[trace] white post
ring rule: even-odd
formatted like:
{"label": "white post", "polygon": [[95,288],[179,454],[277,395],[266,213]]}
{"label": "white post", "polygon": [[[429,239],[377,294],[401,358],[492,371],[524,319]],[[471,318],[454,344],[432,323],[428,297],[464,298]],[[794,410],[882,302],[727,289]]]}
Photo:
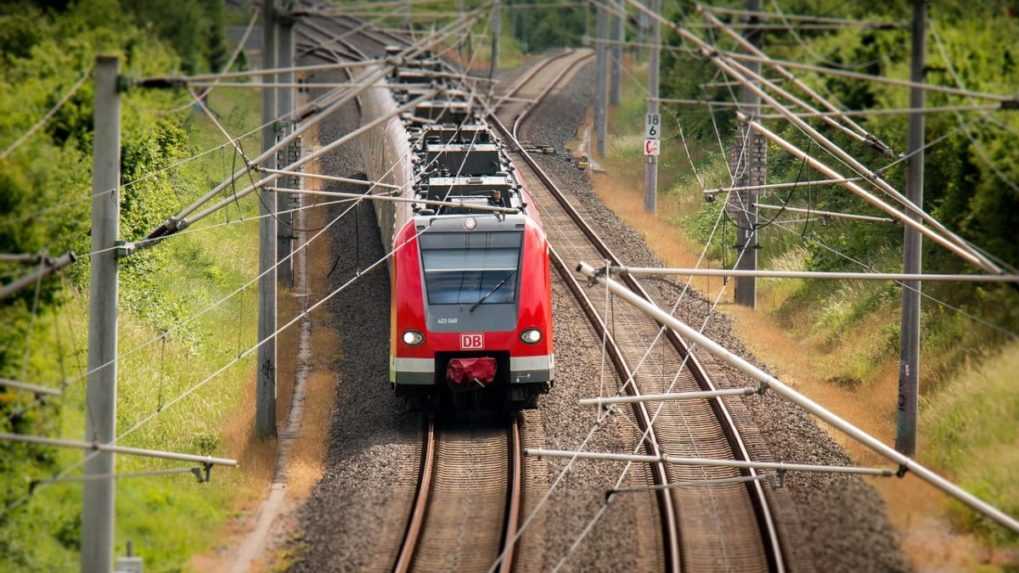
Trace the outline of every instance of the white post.
{"label": "white post", "polygon": [[[115,56],[101,55],[96,58],[95,70],[93,164],[92,228],[91,249],[98,253],[92,257],[89,299],[88,377],[87,384],[85,442],[112,443],[116,437],[118,291],[119,287],[117,242],[119,238],[120,134],[120,97],[118,87],[119,59]],[[96,477],[85,482],[83,494],[82,533],[80,564],[83,573],[108,573],[112,570],[115,535],[115,481],[109,477]],[[115,471],[115,458],[112,452],[90,452],[84,466],[85,476],[111,476]]]}
{"label": "white post", "polygon": [[[276,307],[276,274],[275,270],[277,238],[276,209],[276,194],[270,191],[259,190],[260,203],[259,244],[259,271],[258,340],[264,342],[258,349],[255,427],[257,437],[264,439],[276,437],[276,340],[274,336],[277,324]],[[276,48],[276,22],[274,0],[263,0],[263,32],[262,67],[269,70],[275,68]],[[262,121],[267,124],[262,133],[263,150],[271,149],[275,143],[276,94],[274,89],[264,89],[263,95]],[[275,168],[275,157],[270,153],[261,164],[266,167]],[[275,74],[269,73],[262,76],[265,83],[275,83]]]}

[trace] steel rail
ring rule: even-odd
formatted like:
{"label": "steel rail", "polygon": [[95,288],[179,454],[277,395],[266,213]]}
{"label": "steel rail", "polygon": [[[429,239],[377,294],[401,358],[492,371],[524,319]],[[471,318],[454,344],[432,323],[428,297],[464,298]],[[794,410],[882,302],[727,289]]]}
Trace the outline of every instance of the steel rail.
{"label": "steel rail", "polygon": [[420,539],[431,496],[431,485],[434,473],[436,442],[435,419],[429,418],[426,423],[424,439],[424,447],[418,487],[413,507],[397,561],[393,569],[394,573],[406,573],[410,570],[418,543]]}
{"label": "steel rail", "polygon": [[507,491],[508,495],[505,524],[503,530],[503,539],[499,553],[507,555],[500,564],[500,573],[512,573],[517,549],[517,533],[521,522],[523,479],[523,449],[519,415],[515,415],[512,420],[509,431],[510,467],[510,473]]}
{"label": "steel rail", "polygon": [[[606,351],[622,381],[633,379],[634,375],[621,350],[612,337],[594,305],[572,271],[572,266],[566,263],[551,245],[549,251],[552,262],[575,298],[598,336],[606,339]],[[665,553],[666,570],[671,573],[679,573],[682,569],[682,542],[677,508],[673,496],[664,488],[655,491],[661,523]],[[490,123],[510,142],[515,146],[526,164],[562,203],[564,197],[552,181],[523,148],[515,136],[499,119],[494,112],[490,116]],[[661,450],[649,411],[643,401],[631,405],[641,434],[647,436],[643,448],[651,455],[661,455]],[[660,461],[649,463],[654,484],[661,487],[671,482],[666,464]],[[597,237],[588,226],[581,225],[584,232],[598,246]],[[636,384],[627,384],[627,391],[632,396],[641,396]],[[577,213],[567,206],[567,210],[572,216]],[[539,98],[531,107],[537,106],[543,98]],[[551,84],[557,85],[564,75]],[[529,82],[538,73],[528,76]],[[503,564],[509,557],[508,553],[503,559]]]}
{"label": "steel rail", "polygon": [[[515,97],[524,87],[528,83],[543,69],[553,61],[569,52],[564,52],[564,54],[548,57],[537,64],[529,68],[513,85],[506,93],[498,97],[492,107],[493,111],[497,112],[502,107],[504,103],[520,103],[521,99]],[[531,104],[535,101],[531,99]]]}
{"label": "steel rail", "polygon": [[[438,470],[437,458],[438,432],[434,418],[429,417],[425,424],[423,449],[417,490],[396,562],[393,568],[394,573],[407,573],[413,569],[416,552],[421,543],[425,529],[426,518],[431,507],[433,486]],[[507,429],[508,450],[510,456],[508,470],[503,531],[499,548],[500,554],[506,554],[499,569],[500,573],[512,573],[518,541],[517,536],[522,508],[523,476],[523,449],[519,417],[514,415]]]}
{"label": "steel rail", "polygon": [[[597,337],[604,339],[606,352],[621,380],[632,380],[635,376],[621,350],[611,334],[607,332],[607,328],[594,305],[572,271],[572,267],[562,259],[556,250],[550,246],[550,257],[555,267],[580,306],[594,330]],[[682,540],[677,511],[674,500],[665,489],[657,489],[656,494],[665,548],[666,572],[675,573],[682,571]],[[644,448],[651,456],[660,455],[661,449],[645,402],[639,401],[631,404],[641,434],[647,436]],[[671,482],[666,464],[660,461],[648,462],[655,486],[664,486]],[[626,384],[627,394],[635,398],[641,398],[642,394],[636,384]]]}
{"label": "steel rail", "polygon": [[[556,199],[564,210],[603,257],[617,266],[621,266],[618,258],[597,234],[591,226],[567,199],[565,195],[493,113],[489,121],[506,138],[516,146],[520,157]],[[785,560],[776,524],[766,495],[760,479],[747,482],[747,488],[757,519],[769,566],[772,570],[783,571]],[[729,444],[734,457],[743,461],[752,461],[745,443],[727,406],[720,400],[711,400],[709,403]],[[674,330],[665,327],[665,334],[670,343],[686,361],[686,366],[699,386],[705,391],[714,391],[718,390],[700,362]],[[552,259],[574,294],[578,294],[579,285],[572,272],[572,266],[564,268],[564,263],[552,249]],[[622,279],[628,286],[646,300],[653,300],[636,278],[625,274]],[[598,313],[588,301],[581,304],[596,330],[601,334],[600,319],[594,319],[591,313]],[[615,342],[610,345],[610,355],[618,369],[625,365],[620,352],[617,357],[611,350]],[[745,470],[748,476],[757,477],[757,471],[751,468]],[[624,380],[631,379],[628,369]],[[680,536],[678,529],[674,539],[678,541]],[[540,99],[533,104],[534,108],[541,103]],[[678,557],[679,545],[673,554]]]}
{"label": "steel rail", "polygon": [[[571,54],[572,50],[568,50],[546,58],[537,64],[529,68],[525,73],[504,96],[500,97],[494,107],[497,111],[505,102],[516,103],[525,103],[523,114],[541,98],[533,98],[528,102],[524,102],[519,98],[515,97],[540,73],[554,62]],[[520,115],[514,116],[513,130],[511,130],[516,138],[516,120]]]}
{"label": "steel rail", "polygon": [[[520,126],[530,115],[530,114],[560,82],[571,70],[578,66],[583,62],[595,56],[594,51],[578,57],[575,61],[569,64],[564,72],[557,80],[552,82],[547,85],[534,101],[527,105],[522,113],[518,115],[514,121],[512,128],[514,139],[518,139],[518,131]],[[556,59],[567,59],[576,55],[578,50],[572,50]]]}

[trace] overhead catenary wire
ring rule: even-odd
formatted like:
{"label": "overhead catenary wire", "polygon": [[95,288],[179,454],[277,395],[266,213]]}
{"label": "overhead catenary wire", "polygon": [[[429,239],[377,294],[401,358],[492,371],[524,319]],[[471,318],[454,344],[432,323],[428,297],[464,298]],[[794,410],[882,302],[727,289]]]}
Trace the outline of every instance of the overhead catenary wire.
{"label": "overhead catenary wire", "polygon": [[684,336],[697,342],[699,346],[745,374],[764,384],[772,391],[822,420],[879,455],[897,464],[928,483],[1013,532],[1019,532],[1019,521],[966,491],[910,458],[902,454],[769,374],[674,317],[654,304],[643,299],[619,283],[596,275],[598,271],[581,262],[580,271],[600,282],[606,281],[612,291],[647,314],[663,322]]}
{"label": "overhead catenary wire", "polygon": [[155,76],[136,80],[136,84],[143,87],[153,87],[165,85],[188,85],[194,82],[214,82],[221,79],[250,77],[291,72],[295,73],[334,70],[365,67],[390,63],[382,59],[373,59],[371,60],[358,60],[336,63],[314,64],[302,66],[296,66],[281,68],[257,69],[233,72],[226,72],[211,74],[199,74],[188,76]]}
{"label": "overhead catenary wire", "polygon": [[840,280],[925,281],[942,282],[1019,283],[1019,275],[990,275],[925,273],[921,274],[872,272],[818,271],[772,270],[739,270],[620,266],[612,266],[611,270],[616,273],[623,273],[635,276],[675,275],[684,276],[714,276],[721,277],[754,276],[764,278],[786,278]]}
{"label": "overhead catenary wire", "polygon": [[302,194],[316,196],[355,198],[361,197],[372,201],[408,203],[440,207],[451,207],[482,212],[513,214],[521,213],[519,209],[488,205],[474,204],[466,200],[448,201],[442,201],[386,195],[374,195],[340,192],[299,189],[276,187],[265,187],[269,190],[280,193]]}
{"label": "overhead catenary wire", "polygon": [[[382,116],[362,125],[354,130],[308,154],[287,166],[287,170],[293,170],[300,166],[321,156],[367,132],[388,120],[393,116],[410,109],[438,92],[428,92],[402,105],[386,116]],[[175,230],[180,230],[203,219],[219,210],[231,205],[237,200],[274,181],[278,176],[274,174],[270,174],[228,197],[188,217],[175,221]]]}
{"label": "overhead catenary wire", "polygon": [[[611,502],[611,497],[607,497],[602,505],[568,549],[566,553],[555,566],[554,571],[560,570],[597,523],[603,517]],[[651,423],[647,429],[642,431],[637,427],[640,437],[632,451],[635,455],[643,446],[660,414],[664,409],[664,403],[659,403],[657,409],[651,419]],[[672,393],[675,386],[688,363],[692,358],[697,345],[692,343],[686,353],[665,393]],[[699,332],[703,332],[713,316],[719,302],[728,285],[723,283],[700,327]],[[626,465],[619,475],[613,489],[619,489],[633,462],[627,460]],[[690,278],[676,302],[668,312],[670,316],[675,315],[678,305],[690,284]],[[744,244],[732,266],[738,266],[740,260],[747,251],[749,244]],[[584,450],[582,448],[569,457],[571,463],[583,455]],[[668,327],[663,323],[649,351]],[[756,476],[755,468],[749,467],[750,476]],[[746,145],[742,145],[741,149],[740,162],[742,159]],[[721,211],[716,221],[716,228],[718,222],[722,220]],[[702,465],[702,475],[707,478]],[[734,172],[739,170],[738,163]],[[705,245],[706,250],[709,244]]]}
{"label": "overhead catenary wire", "polygon": [[[258,9],[252,9],[252,13],[248,23],[237,45],[220,72],[226,72],[230,70],[244,48],[251,34],[258,19],[259,13]],[[179,112],[190,108],[192,104],[189,102],[167,111],[166,114]],[[203,99],[209,96],[216,86],[215,82],[205,90],[200,96]]]}
{"label": "overhead catenary wire", "polygon": [[865,25],[878,26],[885,25],[902,26],[902,22],[887,22],[871,20],[864,20],[836,17],[780,13],[756,10],[736,9],[703,4],[697,4],[704,9],[714,13],[763,19],[777,19],[801,22],[813,22],[850,25]]}
{"label": "overhead catenary wire", "polygon": [[[242,291],[255,281],[253,281],[248,284],[230,294],[209,306],[204,309],[200,314],[202,314],[223,303],[239,292]],[[159,336],[154,337],[154,338],[145,344],[141,345],[137,348],[126,354],[131,354],[145,347],[154,342],[159,340],[167,334],[172,330],[172,328],[164,332]],[[80,379],[84,378],[95,371],[110,365],[112,361],[105,364],[99,366],[79,376],[75,379]],[[230,145],[233,142],[232,138],[231,140],[214,149],[220,148],[226,145]],[[65,385],[73,380],[65,380]],[[314,237],[317,237],[321,236],[321,232]],[[277,265],[282,263],[284,261],[278,261]],[[126,356],[123,354],[121,354],[121,357]],[[212,226],[217,226],[215,225],[209,225]],[[308,244],[306,242],[305,246]],[[193,319],[197,317],[192,317]],[[113,190],[109,191],[112,192]]]}
{"label": "overhead catenary wire", "polygon": [[[107,249],[102,249],[90,252],[86,256],[92,256],[116,249],[123,249],[129,253],[150,243],[154,243],[177,238],[239,224],[250,223],[274,216],[272,213],[245,216],[216,223],[189,228],[169,236],[163,237],[141,239],[137,241],[124,243],[123,246]],[[276,216],[306,211],[314,209],[345,204],[359,199],[351,198],[315,203],[293,208],[276,211]],[[366,192],[364,196],[373,196]],[[362,193],[356,195],[362,198]]]}
{"label": "overhead catenary wire", "polygon": [[[149,171],[121,184],[119,189],[126,189],[144,182],[166,172],[174,170],[233,144],[233,141],[227,141],[184,158],[179,159],[166,166]],[[55,210],[79,203],[97,196],[113,193],[117,189],[111,188],[98,193],[89,193],[83,196],[77,196],[64,200],[57,204],[23,216],[20,220],[22,222],[43,216]],[[289,116],[284,116],[252,128],[233,139],[239,141],[258,133],[267,126],[277,121],[285,119]],[[330,94],[324,94],[298,109],[299,111],[313,109]]]}
{"label": "overhead catenary wire", "polygon": [[703,189],[703,195],[712,195],[724,192],[733,191],[764,190],[806,187],[821,185],[831,185],[841,183],[857,181],[862,181],[863,177],[857,177],[841,178],[836,178],[813,180],[806,180],[782,183],[773,183],[758,185],[737,186],[731,187],[709,188]]}
{"label": "overhead catenary wire", "polygon": [[374,181],[344,177],[326,175],[322,174],[299,171],[293,171],[260,167],[257,170],[261,172],[298,177],[340,182],[349,184],[392,189],[400,189],[400,186],[394,185],[379,181]]}
{"label": "overhead catenary wire", "polygon": [[264,89],[289,88],[318,89],[323,88],[354,88],[367,87],[373,89],[389,89],[391,86],[375,83],[333,82],[260,82],[255,81],[251,82],[196,82],[188,84],[193,87],[216,86],[224,88],[241,88]]}
{"label": "overhead catenary wire", "polygon": [[[930,227],[924,225],[909,217],[886,202],[853,182],[846,181],[838,184],[854,193],[873,206],[899,220],[902,224],[912,227],[928,238],[973,264],[991,272],[1001,272],[997,265],[983,263],[984,257],[970,249],[965,249],[938,233]],[[742,114],[738,114],[741,120],[745,121],[749,127],[761,134],[793,155],[807,163],[811,168],[825,176],[833,179],[841,177],[839,173],[808,154],[756,121],[751,120]]]}
{"label": "overhead catenary wire", "polygon": [[[127,430],[118,435],[116,440],[118,441],[126,437],[165,411],[173,405],[184,399],[238,362],[244,357],[241,352],[236,358],[226,365],[218,370],[198,384],[192,386],[183,393],[161,407],[156,411],[150,414],[137,422]],[[306,308],[304,312],[293,320],[275,331],[273,335],[264,339],[254,346],[248,349],[245,353],[249,353],[256,351],[259,346],[312,311],[330,297],[334,295],[361,276],[382,262],[386,260],[393,254],[394,250],[368,268],[363,271],[358,272],[348,283],[311,307]],[[328,225],[319,230],[315,235],[281,260],[276,262],[275,266],[285,263],[291,257],[295,256],[297,252],[306,247],[316,238],[326,232],[331,225],[340,219],[353,208],[357,206],[364,197],[362,195],[351,207],[347,209],[337,217]],[[57,477],[65,475],[85,463],[94,453],[80,462],[62,470]],[[23,497],[5,508],[3,514],[9,511],[14,507],[18,506],[25,501],[28,497]],[[387,174],[395,168],[403,158],[403,156],[395,160],[387,171]],[[247,287],[242,287],[227,297],[218,301],[217,305],[242,290]],[[461,170],[466,163],[466,155],[459,169]],[[248,283],[249,286],[258,280],[261,275]],[[473,139],[468,154],[473,147],[474,141]],[[153,341],[165,336],[165,333],[159,337],[156,337]],[[111,364],[107,363],[98,367],[101,368]],[[452,190],[452,186],[447,191],[447,195]],[[267,269],[264,273],[271,272],[272,269]],[[440,113],[444,114],[447,110],[444,110]],[[423,133],[418,137],[424,137]],[[474,135],[476,140],[477,134]],[[417,235],[413,238],[416,239]]]}
{"label": "overhead catenary wire", "polygon": [[[845,110],[837,112],[795,112],[796,116],[801,118],[834,116],[861,117],[892,115],[907,115],[915,113],[931,114],[953,112],[984,112],[1004,110],[1008,111],[1012,109],[1001,104],[989,104],[985,105],[964,105],[942,106],[932,106],[921,108],[876,108],[864,110]],[[781,114],[768,113],[759,115],[763,119],[770,119],[783,118]]]}
{"label": "overhead catenary wire", "polygon": [[[727,23],[733,30],[741,30],[779,32],[789,32],[794,34],[796,30],[807,31],[829,31],[842,30],[850,28],[876,30],[892,30],[901,29],[900,25],[889,23],[869,23],[846,24],[822,23],[783,23],[779,24],[763,22],[756,23]],[[700,28],[706,28],[710,25],[702,24],[689,24],[688,27],[693,29]]]}
{"label": "overhead catenary wire", "polygon": [[[274,340],[278,335],[301,320],[323,304],[347,288],[363,276],[370,272],[393,256],[398,251],[407,245],[412,243],[422,234],[426,232],[430,227],[415,232],[414,236],[392,249],[363,270],[358,272],[342,285],[311,305],[267,336],[237,355],[227,363],[165,404],[162,408],[153,412],[134,423],[129,429],[118,435],[114,443],[133,433],[146,424],[173,406],[186,398],[256,351],[270,340]],[[466,154],[460,166],[460,171],[466,163],[467,158]],[[289,256],[293,256],[299,249],[295,249]],[[351,206],[354,207],[360,203],[356,202]],[[324,227],[320,233],[325,231]],[[280,264],[282,260],[275,264]]]}
{"label": "overhead catenary wire", "polygon": [[1002,102],[1009,106],[1019,105],[1019,100],[1017,96],[986,92],[981,92],[960,88],[912,81],[822,66],[747,54],[737,52],[719,51],[718,55],[736,60],[778,65],[787,68],[800,69],[817,73],[885,84],[908,88],[916,88],[927,91],[993,101]]}
{"label": "overhead catenary wire", "polygon": [[[168,329],[163,333],[125,352],[120,353],[120,358],[124,358],[141,350],[153,343],[163,339],[178,328],[182,327],[208,312],[221,305],[258,281],[263,275],[258,275],[230,293],[205,307],[197,313]],[[280,260],[277,265],[285,263],[298,252],[309,245],[326,231],[330,225],[340,220],[349,210],[346,210],[324,228],[320,230],[308,240],[301,244],[294,252]],[[82,379],[102,368],[109,366],[113,362],[109,362],[87,371],[67,382],[70,383]],[[211,225],[207,227],[201,227],[188,229],[178,233],[195,232],[221,225]],[[393,161],[386,173],[390,172],[406,157],[402,156]],[[145,239],[134,244],[140,244],[161,239]],[[232,144],[229,141],[216,147],[216,149]],[[255,220],[263,216],[250,217],[244,220]],[[309,173],[298,172],[308,177]],[[370,193],[374,185],[365,192]],[[321,207],[327,203],[319,203]],[[255,128],[252,133],[261,128]],[[271,268],[264,272],[271,272]]]}
{"label": "overhead catenary wire", "polygon": [[[1000,272],[1000,267],[991,261],[978,250],[927,213],[915,205],[885,181],[841,148],[783,106],[762,88],[772,89],[780,93],[786,91],[743,65],[723,57],[709,44],[687,30],[670,22],[633,0],[626,1],[669,26],[684,39],[699,47],[707,59],[733,78],[737,80],[782,114],[799,129],[846,165],[861,175],[866,177],[867,181],[891,197],[931,227],[919,226],[922,232],[966,260],[991,272]],[[839,173],[825,172],[828,177],[841,177]],[[763,128],[759,123],[752,122],[756,129]],[[862,189],[854,185],[854,189]]]}
{"label": "overhead catenary wire", "polygon": [[[934,296],[925,290],[918,290],[921,296],[933,303],[953,311],[970,320],[997,332],[1013,340],[1019,340],[1019,333],[1014,332],[974,314],[959,306],[950,303]],[[814,234],[801,237],[805,242],[811,243],[825,250],[842,259],[857,265],[865,269],[869,272],[881,272],[870,264],[857,258],[853,257],[826,243]],[[907,282],[895,281],[898,287],[910,289],[914,288]],[[783,227],[778,227],[785,232],[793,234],[800,234]]]}
{"label": "overhead catenary wire", "polygon": [[[869,215],[848,213],[814,209],[799,208],[786,205],[775,205],[759,203],[753,203],[752,206],[762,209],[787,211],[797,213],[815,214],[823,218],[828,217],[864,221],[888,223],[898,223],[897,219]],[[1004,276],[1002,275],[992,275],[995,276]]]}
{"label": "overhead catenary wire", "polygon": [[131,447],[117,445],[113,443],[90,442],[77,440],[0,432],[0,441],[4,441],[84,450],[94,452],[106,452],[124,455],[180,461],[187,461],[207,464],[231,466],[238,466],[236,460],[216,457]]}
{"label": "overhead catenary wire", "polygon": [[32,491],[41,486],[63,483],[77,483],[96,480],[107,479],[121,480],[126,479],[160,477],[173,476],[183,474],[190,474],[195,476],[199,483],[206,483],[205,470],[206,466],[187,466],[184,467],[132,472],[123,472],[107,474],[92,474],[33,480],[29,482],[29,490]]}
{"label": "overhead catenary wire", "polygon": [[[294,112],[294,117],[301,117],[304,112],[310,111],[314,112],[314,117],[300,123],[299,127],[293,130],[285,137],[252,159],[251,163],[257,165],[287,145],[316,123],[361,93],[367,86],[343,92],[327,94],[313,105],[309,104]],[[150,238],[175,232],[183,220],[196,211],[228,187],[245,173],[247,169],[239,169],[190,204],[179,211],[157,228],[148,234]],[[452,34],[478,17],[479,11],[459,24],[455,23],[442,29],[432,36],[409,47],[401,53],[401,57],[412,57]],[[360,75],[357,82],[366,84],[382,79],[388,71],[388,66],[374,72]],[[222,200],[216,207],[223,206]],[[228,198],[226,203],[234,199]],[[246,191],[251,192],[253,187]]]}
{"label": "overhead catenary wire", "polygon": [[[763,62],[828,111],[838,113],[842,111],[840,107],[798,78],[782,66],[777,63],[759,48],[716,18],[712,13],[702,10],[703,16],[715,27],[724,33],[746,51],[769,62]],[[888,155],[893,155],[891,148],[851,119],[840,115],[841,123],[832,117],[820,116],[823,122],[869,145]],[[820,111],[768,80],[764,84],[788,100],[796,102],[810,112]],[[747,67],[741,67],[740,71],[746,76],[752,79],[764,79],[763,75]],[[701,41],[698,46],[704,51],[707,44]],[[742,84],[742,78],[734,78]],[[731,77],[731,72],[725,72]],[[691,34],[691,38],[697,38]]]}

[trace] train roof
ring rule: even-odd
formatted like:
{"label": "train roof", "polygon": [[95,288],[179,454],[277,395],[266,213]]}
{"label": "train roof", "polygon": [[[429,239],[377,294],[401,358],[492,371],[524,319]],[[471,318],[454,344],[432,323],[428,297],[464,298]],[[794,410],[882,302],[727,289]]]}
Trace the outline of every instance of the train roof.
{"label": "train roof", "polygon": [[[432,226],[447,216],[458,220],[470,215],[481,226],[483,221],[505,229],[507,221],[526,218],[522,187],[504,147],[498,140],[483,114],[479,100],[473,98],[449,80],[460,76],[447,68],[437,69],[431,58],[421,58],[397,69],[393,76],[398,82],[390,86],[397,101],[406,101],[437,89],[438,93],[430,99],[417,103],[411,112],[401,114],[400,119],[411,136],[415,182],[413,189],[416,198],[433,201],[454,200],[459,206],[438,206],[413,203],[415,218],[426,218]],[[484,211],[485,206],[520,209],[521,215]],[[450,223],[452,230],[463,223]]]}

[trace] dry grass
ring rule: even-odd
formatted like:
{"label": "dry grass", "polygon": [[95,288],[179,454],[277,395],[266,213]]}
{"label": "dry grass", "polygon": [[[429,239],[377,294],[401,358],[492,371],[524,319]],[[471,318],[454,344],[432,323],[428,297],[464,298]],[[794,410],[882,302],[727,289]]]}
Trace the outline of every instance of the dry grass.
{"label": "dry grass", "polygon": [[[648,214],[643,208],[643,191],[633,187],[632,182],[623,181],[610,174],[596,174],[593,178],[594,191],[607,206],[629,225],[640,232],[651,251],[666,265],[672,267],[695,267],[701,249],[683,235],[671,221],[677,219],[681,213],[681,208],[677,199],[669,195],[663,195],[659,198],[657,215]],[[711,292],[722,284],[720,279],[708,277],[694,277],[693,286],[701,292]],[[731,295],[727,295],[726,301],[731,300]],[[701,263],[706,267],[711,265]]]}
{"label": "dry grass", "polygon": [[[226,571],[232,564],[235,550],[252,531],[258,511],[269,490],[276,464],[277,440],[261,441],[254,437],[255,381],[253,376],[241,403],[224,428],[224,440],[229,452],[239,460],[243,475],[243,491],[237,498],[236,516],[218,535],[222,540],[215,550],[193,557],[189,566],[196,571]],[[312,320],[311,345],[313,363],[305,381],[306,393],[300,431],[297,440],[292,443],[287,471],[287,502],[290,507],[300,506],[322,474],[328,445],[328,430],[335,397],[335,374],[330,369],[340,350],[337,335],[327,321],[316,321],[314,316],[308,316]],[[296,379],[300,346],[299,322],[278,337],[277,428],[285,428],[290,411]],[[332,262],[330,243],[324,235],[308,247],[309,300],[316,300],[328,293],[327,273]],[[278,302],[279,324],[284,324],[301,312],[303,299],[287,289],[281,289]],[[322,209],[307,209],[305,224],[308,228],[319,228],[326,223],[326,211]],[[253,565],[253,570],[268,570],[278,559],[279,543]],[[317,140],[317,128],[311,128],[304,137],[306,147]],[[292,517],[282,516],[285,530],[295,526]],[[320,185],[320,181],[309,179],[304,183],[310,187]],[[317,170],[317,161],[306,166],[307,171]]]}

